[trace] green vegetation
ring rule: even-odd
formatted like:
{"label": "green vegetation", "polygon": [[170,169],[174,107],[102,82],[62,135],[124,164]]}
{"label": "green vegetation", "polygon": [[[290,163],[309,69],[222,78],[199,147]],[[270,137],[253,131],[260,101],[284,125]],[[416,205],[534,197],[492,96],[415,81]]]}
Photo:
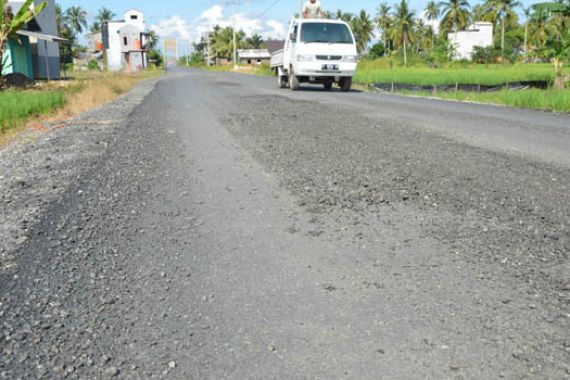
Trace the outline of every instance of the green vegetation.
{"label": "green vegetation", "polygon": [[466,92],[460,91],[438,92],[434,94],[431,92],[409,92],[403,91],[399,93],[422,96],[433,96],[438,98],[465,101],[469,101],[494,104],[499,104],[516,107],[533,109],[550,110],[557,112],[570,112],[570,90],[560,90],[552,89],[546,90],[529,89],[521,91],[511,91],[505,90],[494,92]]}
{"label": "green vegetation", "polygon": [[48,113],[52,111],[56,108],[62,107],[65,103],[65,97],[62,91],[8,91],[4,92],[0,92],[0,134],[26,121],[28,118]]}
{"label": "green vegetation", "polygon": [[[387,59],[377,59],[379,60],[365,61],[361,62],[354,80],[358,83],[366,84],[379,83],[397,83],[421,85],[447,85],[466,84],[496,85],[524,81],[546,81],[552,83],[556,75],[553,65],[549,64],[516,64],[512,65],[502,64],[453,64],[443,68],[432,68],[425,66],[390,67],[391,61]],[[570,72],[567,68],[564,72]]]}

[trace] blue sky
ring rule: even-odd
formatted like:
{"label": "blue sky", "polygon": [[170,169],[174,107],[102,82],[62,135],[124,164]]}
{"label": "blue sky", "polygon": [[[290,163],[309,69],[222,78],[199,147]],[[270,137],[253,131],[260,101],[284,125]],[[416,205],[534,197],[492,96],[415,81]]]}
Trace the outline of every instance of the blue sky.
{"label": "blue sky", "polygon": [[[152,0],[101,0],[97,1],[85,0],[58,0],[64,9],[73,5],[78,5],[84,8],[92,19],[98,8],[104,6],[114,11],[120,17],[123,11],[133,8],[139,9],[145,13],[147,25],[164,36],[176,37],[187,40],[194,40],[212,24],[230,25],[234,22],[248,33],[256,32],[267,37],[277,37],[281,34],[285,34],[284,29],[293,13],[297,11],[299,4],[299,0],[240,0],[242,4],[236,8],[237,16],[232,16],[234,7],[223,4],[231,0],[166,0],[160,1]],[[373,1],[369,0],[320,0],[326,10],[342,9],[343,11],[355,13],[363,9],[374,15],[378,6],[382,0]],[[410,0],[410,4],[417,13],[425,8],[426,0]],[[531,4],[533,0],[522,0],[525,5]],[[474,5],[478,2],[472,0],[470,4]],[[396,1],[387,1],[390,5]]]}

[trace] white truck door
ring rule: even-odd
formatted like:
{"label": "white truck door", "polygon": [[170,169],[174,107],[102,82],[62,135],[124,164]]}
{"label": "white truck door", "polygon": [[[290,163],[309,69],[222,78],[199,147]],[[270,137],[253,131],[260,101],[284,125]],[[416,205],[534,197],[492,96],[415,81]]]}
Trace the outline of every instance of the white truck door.
{"label": "white truck door", "polygon": [[298,41],[299,35],[298,37],[299,26],[297,23],[293,23],[290,28],[289,35],[286,42],[288,44],[287,48],[284,53],[284,65],[286,70],[289,71],[291,63],[295,61],[296,47]]}

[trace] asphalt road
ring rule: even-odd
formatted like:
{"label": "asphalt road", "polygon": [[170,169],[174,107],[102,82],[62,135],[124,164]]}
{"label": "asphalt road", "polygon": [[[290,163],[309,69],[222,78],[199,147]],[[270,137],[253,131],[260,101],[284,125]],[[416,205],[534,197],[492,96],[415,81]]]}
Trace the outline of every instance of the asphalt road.
{"label": "asphalt road", "polygon": [[[42,378],[295,379],[419,379],[570,378],[570,116],[539,112],[360,92],[325,92],[313,86],[298,92],[276,89],[273,79],[189,70],[174,72],[119,102],[36,141],[10,148],[0,156],[0,189],[4,237],[0,277],[0,378]],[[59,158],[45,167],[45,155]]]}

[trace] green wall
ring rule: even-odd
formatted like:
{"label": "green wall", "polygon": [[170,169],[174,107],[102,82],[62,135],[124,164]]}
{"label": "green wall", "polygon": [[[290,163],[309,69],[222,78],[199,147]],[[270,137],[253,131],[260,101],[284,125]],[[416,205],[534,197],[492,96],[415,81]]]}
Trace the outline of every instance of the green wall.
{"label": "green wall", "polygon": [[9,39],[5,53],[3,58],[7,60],[2,74],[5,75],[17,72],[23,74],[32,79],[33,79],[33,70],[31,49],[28,37],[20,36],[16,39]]}

